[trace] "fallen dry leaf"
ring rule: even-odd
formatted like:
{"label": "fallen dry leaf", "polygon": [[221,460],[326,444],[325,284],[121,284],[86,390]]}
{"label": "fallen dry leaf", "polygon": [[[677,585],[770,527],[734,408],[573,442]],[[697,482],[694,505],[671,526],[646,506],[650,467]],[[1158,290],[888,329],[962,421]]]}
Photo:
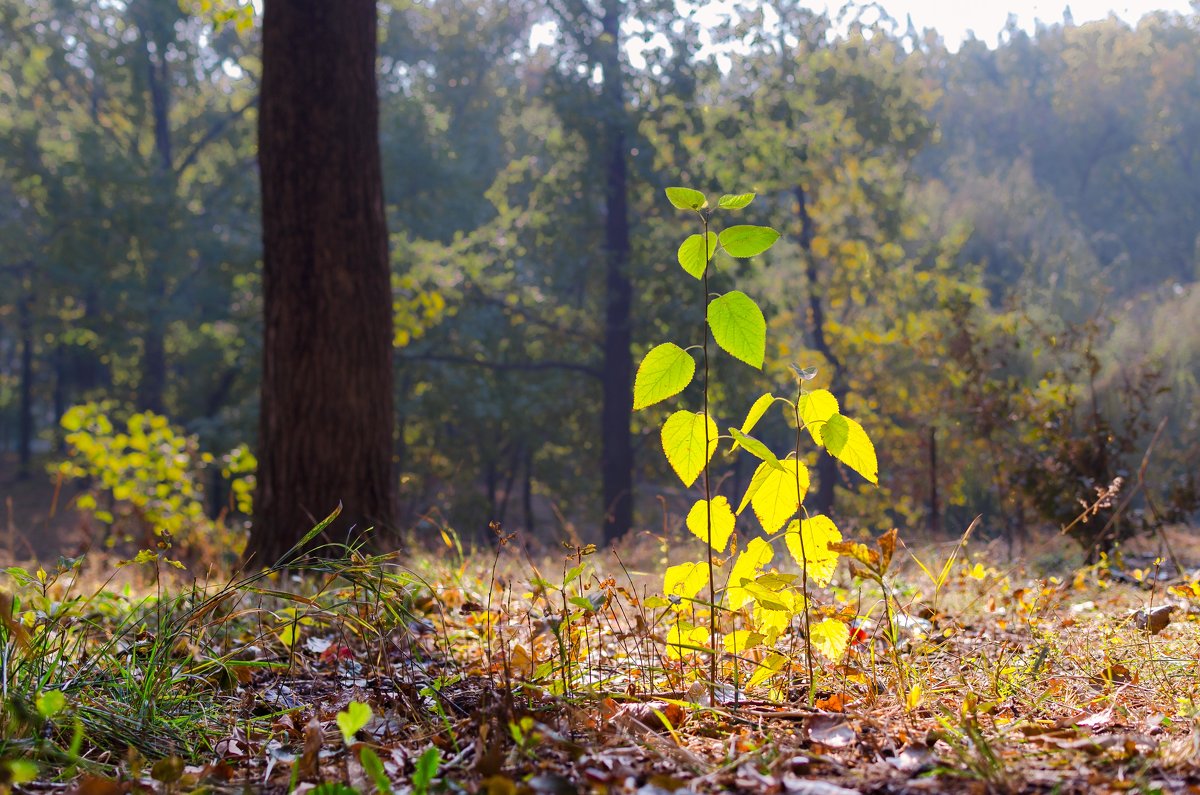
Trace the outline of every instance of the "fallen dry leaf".
{"label": "fallen dry leaf", "polygon": [[1152,608],[1142,608],[1134,613],[1133,618],[1136,627],[1153,635],[1159,633],[1170,624],[1172,612],[1177,608],[1171,603]]}
{"label": "fallen dry leaf", "polygon": [[805,729],[810,740],[832,749],[849,747],[856,741],[857,735],[853,728],[841,716],[823,715],[813,715],[806,720]]}

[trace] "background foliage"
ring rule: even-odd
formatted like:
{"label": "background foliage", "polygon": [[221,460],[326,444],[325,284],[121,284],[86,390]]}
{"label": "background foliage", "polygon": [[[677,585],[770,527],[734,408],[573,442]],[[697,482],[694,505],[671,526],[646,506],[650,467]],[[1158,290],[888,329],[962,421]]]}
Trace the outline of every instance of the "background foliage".
{"label": "background foliage", "polygon": [[[740,377],[735,363],[717,362],[712,399],[718,410],[747,405],[771,384],[787,387],[789,362],[808,365],[875,437],[882,476],[877,489],[813,459],[821,499],[845,529],[901,526],[956,530],[983,512],[984,531],[1018,540],[1065,525],[1120,477],[1128,494],[1159,419],[1165,420],[1143,497],[1073,530],[1088,547],[1188,514],[1195,504],[1196,334],[1189,333],[1200,252],[1200,17],[1155,13],[1132,26],[1118,20],[1006,30],[995,47],[972,39],[952,53],[937,36],[846,9],[836,22],[787,0],[744,7],[700,49],[696,22],[660,4],[629,4],[623,26],[636,360],[657,343],[689,337],[696,302],[673,288],[677,223],[660,199],[667,184],[687,184],[711,192],[733,183],[758,194],[745,222],[774,226],[784,238],[760,259],[719,261],[713,280],[724,291],[734,280],[760,299],[770,323],[763,384]],[[0,21],[0,447],[38,478],[32,459],[79,452],[58,421],[72,405],[98,400],[167,418],[213,455],[253,441],[258,360],[258,239],[254,136],[259,44],[253,18],[215,3],[2,0]],[[554,36],[585,3],[484,0],[383,3],[380,73],[385,181],[393,242],[400,491],[406,526],[426,519],[480,533],[492,519],[548,537],[573,530],[590,537],[599,523],[599,419],[604,311],[602,104],[588,35]],[[637,528],[659,527],[658,494],[680,524],[688,503],[655,450],[661,411],[636,415]],[[216,466],[196,491],[214,517],[230,497]],[[751,476],[746,462],[729,460],[725,494],[740,493]],[[765,420],[758,433],[781,449],[791,429]]]}

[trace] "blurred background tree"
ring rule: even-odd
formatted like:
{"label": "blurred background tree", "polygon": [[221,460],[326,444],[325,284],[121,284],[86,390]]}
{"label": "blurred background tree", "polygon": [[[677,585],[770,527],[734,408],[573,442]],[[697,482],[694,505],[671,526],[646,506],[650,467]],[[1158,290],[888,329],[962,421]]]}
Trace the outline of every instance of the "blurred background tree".
{"label": "blurred background tree", "polygon": [[[837,513],[841,526],[954,532],[983,512],[985,531],[1019,542],[1057,532],[1119,477],[1130,503],[1071,531],[1089,550],[1192,514],[1196,497],[1197,335],[1190,332],[1200,254],[1200,19],[1196,13],[1008,27],[994,46],[969,37],[959,48],[861,6],[824,16],[790,0],[736,4],[721,24],[700,24],[701,8],[594,0],[394,0],[378,4],[379,143],[390,243],[396,425],[390,444],[401,528],[445,523],[483,538],[492,519],[547,539],[574,534],[595,540],[659,527],[681,507],[657,449],[656,416],[629,417],[631,363],[658,341],[687,337],[696,298],[667,291],[679,221],[661,196],[668,184],[758,192],[750,219],[784,230],[787,239],[759,263],[717,262],[772,303],[767,377],[784,387],[792,361],[807,366],[880,436],[881,487],[865,490],[824,461],[815,475],[812,507]],[[255,439],[262,327],[256,135],[262,26],[252,6],[231,0],[93,2],[0,1],[0,393],[0,447],[12,477],[63,455],[58,419],[75,403],[100,399],[164,414],[216,454]],[[721,423],[762,388],[727,373],[713,401]],[[1168,422],[1153,452],[1146,496],[1132,495],[1141,459],[1161,418]],[[227,504],[229,484],[213,466],[203,480],[209,504]],[[750,475],[734,467],[721,488],[732,494]],[[781,443],[790,432],[781,421],[762,432]]]}

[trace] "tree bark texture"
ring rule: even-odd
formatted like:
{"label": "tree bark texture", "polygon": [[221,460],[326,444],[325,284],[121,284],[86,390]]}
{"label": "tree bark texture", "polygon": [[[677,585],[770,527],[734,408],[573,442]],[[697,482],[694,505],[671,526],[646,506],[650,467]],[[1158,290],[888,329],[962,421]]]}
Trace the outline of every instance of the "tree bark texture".
{"label": "tree bark texture", "polygon": [[623,78],[620,63],[620,39],[621,3],[617,0],[607,0],[604,4],[603,28],[607,38],[600,43],[601,50],[606,187],[605,265],[606,269],[605,321],[602,409],[602,474],[605,515],[604,540],[609,542],[626,535],[633,523],[633,476],[634,460],[631,433],[633,370],[631,320],[633,292],[629,271],[630,241],[628,210],[628,166],[626,152],[626,114]]}
{"label": "tree bark texture", "polygon": [[375,541],[391,526],[393,419],[392,348],[393,320],[379,145],[376,70],[377,15],[374,0],[266,0],[263,25],[263,71],[259,126],[259,159],[262,187],[264,328],[258,478],[254,519],[247,553],[257,565],[270,565],[292,547],[313,525],[343,503],[341,518],[325,532],[327,540],[341,540],[375,525]]}

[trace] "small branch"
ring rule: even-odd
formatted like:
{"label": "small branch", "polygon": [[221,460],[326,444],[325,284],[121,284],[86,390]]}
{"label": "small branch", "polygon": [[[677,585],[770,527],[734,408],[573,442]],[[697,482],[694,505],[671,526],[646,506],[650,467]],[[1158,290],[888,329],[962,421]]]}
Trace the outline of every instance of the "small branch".
{"label": "small branch", "polygon": [[212,125],[209,129],[192,147],[175,169],[175,175],[179,175],[195,162],[201,152],[213,141],[234,121],[242,117],[249,109],[257,104],[257,96],[247,102],[240,108],[225,116]]}

